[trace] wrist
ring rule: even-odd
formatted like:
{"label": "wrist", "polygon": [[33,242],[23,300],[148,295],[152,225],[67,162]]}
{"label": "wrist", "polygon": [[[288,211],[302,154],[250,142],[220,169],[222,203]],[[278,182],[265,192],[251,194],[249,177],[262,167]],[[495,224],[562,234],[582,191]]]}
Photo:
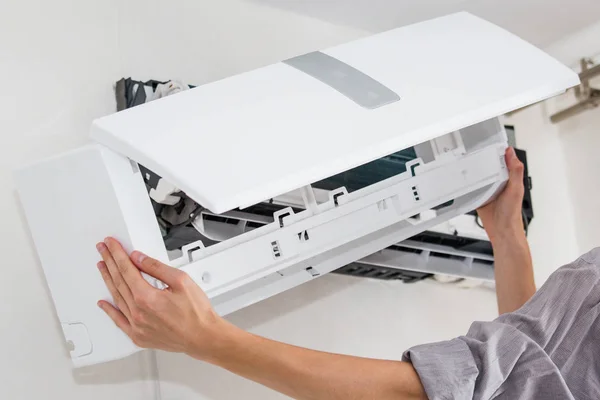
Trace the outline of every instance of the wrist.
{"label": "wrist", "polygon": [[495,232],[488,233],[489,238],[493,249],[498,249],[506,247],[506,246],[513,247],[516,245],[527,244],[527,239],[525,233],[523,229],[516,228],[514,229],[506,229]]}
{"label": "wrist", "polygon": [[485,230],[492,244],[496,243],[500,244],[506,241],[522,240],[525,236],[524,226],[521,214],[513,215],[503,218],[495,217],[497,218],[482,218],[482,222]]}
{"label": "wrist", "polygon": [[202,327],[200,331],[196,336],[194,340],[186,354],[196,359],[214,364],[217,364],[219,360],[223,358],[225,352],[231,349],[238,339],[240,329],[219,316],[214,316],[216,317],[214,321]]}

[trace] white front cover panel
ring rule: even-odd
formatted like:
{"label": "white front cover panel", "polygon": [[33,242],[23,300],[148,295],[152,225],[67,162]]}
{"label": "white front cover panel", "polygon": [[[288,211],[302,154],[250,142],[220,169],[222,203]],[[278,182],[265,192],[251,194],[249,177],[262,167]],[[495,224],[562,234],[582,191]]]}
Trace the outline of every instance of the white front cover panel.
{"label": "white front cover panel", "polygon": [[66,340],[72,342],[71,357],[75,366],[83,366],[120,358],[139,350],[124,333],[120,331],[96,304],[99,299],[113,301],[95,265],[101,258],[94,247],[97,242],[108,236],[116,237],[129,250],[138,249],[166,262],[167,257],[156,219],[153,213],[139,169],[127,159],[99,145],[94,144],[23,169],[16,173],[17,187],[37,251]]}
{"label": "white front cover panel", "polygon": [[579,79],[575,73],[538,49],[506,31],[467,13],[453,15],[397,29],[329,49],[323,52],[369,76],[397,94],[401,99],[374,109],[365,108],[321,81],[285,63],[280,63],[218,81],[97,120],[93,124],[92,135],[94,139],[135,160],[162,176],[207,208],[218,214],[237,207],[248,206],[449,132],[474,124],[546,98],[577,84]]}

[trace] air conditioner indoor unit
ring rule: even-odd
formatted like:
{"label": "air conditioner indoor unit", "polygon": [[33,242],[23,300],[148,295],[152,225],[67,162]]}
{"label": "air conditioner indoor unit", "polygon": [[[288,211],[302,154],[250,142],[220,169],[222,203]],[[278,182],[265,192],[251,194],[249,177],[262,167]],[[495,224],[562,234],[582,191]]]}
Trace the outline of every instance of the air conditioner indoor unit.
{"label": "air conditioner indoor unit", "polygon": [[[387,280],[400,280],[406,283],[413,283],[435,276],[450,282],[473,278],[467,287],[488,281],[494,281],[493,252],[491,244],[477,213],[473,210],[467,214],[457,216],[355,262],[334,270],[331,272],[357,277]],[[140,166],[145,184],[150,193],[150,199],[159,224],[163,229],[163,239],[171,258],[179,258],[184,245],[200,240],[204,244],[213,244],[272,222],[273,213],[289,206],[297,213],[305,209],[305,204],[301,196],[288,194],[270,199],[244,211],[244,213],[234,212],[219,215],[206,210],[192,222],[188,216],[199,205],[152,171]],[[315,195],[324,201],[328,198],[327,191],[343,187],[352,192],[406,171],[406,163],[417,158],[415,147],[410,147],[310,185]],[[178,92],[195,87],[175,81],[137,80],[123,78],[115,83],[115,96],[119,112],[164,97],[166,91]],[[523,221],[526,235],[533,216],[533,206],[531,200],[531,179],[528,174],[526,151],[515,148],[517,156],[525,165],[524,183],[525,191],[522,206]],[[450,204],[446,203],[411,217],[413,221],[435,217],[437,210]],[[505,126],[509,144],[516,146],[514,126]]]}
{"label": "air conditioner indoor unit", "polygon": [[[360,260],[476,208],[490,200],[506,184],[507,172],[503,156],[508,142],[497,116],[554,95],[580,83],[575,73],[535,47],[489,23],[465,12],[393,30],[319,52],[314,52],[228,78],[95,120],[90,133],[95,143],[20,170],[16,175],[17,188],[66,340],[72,343],[71,357],[76,367],[118,359],[139,350],[96,305],[98,299],[110,297],[95,266],[99,258],[94,245],[105,236],[117,237],[128,250],[137,249],[187,272],[205,291],[218,312],[224,315]],[[414,149],[414,156],[400,169],[377,181],[355,187],[331,186],[343,174],[408,149]],[[146,276],[156,288],[163,284]]]}

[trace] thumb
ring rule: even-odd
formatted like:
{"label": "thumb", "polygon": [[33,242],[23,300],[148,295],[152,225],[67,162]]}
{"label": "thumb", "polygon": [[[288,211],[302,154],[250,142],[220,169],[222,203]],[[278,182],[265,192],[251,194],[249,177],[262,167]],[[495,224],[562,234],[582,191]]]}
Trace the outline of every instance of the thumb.
{"label": "thumb", "polygon": [[151,276],[158,279],[171,287],[177,287],[182,280],[185,273],[175,268],[169,266],[157,260],[147,256],[138,250],[131,253],[131,259],[137,268]]}
{"label": "thumb", "polygon": [[509,185],[514,187],[519,188],[523,186],[524,164],[520,161],[516,155],[515,151],[512,147],[508,147],[506,154],[506,161],[507,167],[509,171]]}

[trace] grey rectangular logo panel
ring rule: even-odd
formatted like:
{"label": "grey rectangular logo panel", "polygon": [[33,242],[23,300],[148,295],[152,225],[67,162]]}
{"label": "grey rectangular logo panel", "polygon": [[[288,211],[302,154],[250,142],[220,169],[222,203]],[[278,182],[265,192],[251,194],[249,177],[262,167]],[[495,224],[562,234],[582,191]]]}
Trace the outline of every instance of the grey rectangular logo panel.
{"label": "grey rectangular logo panel", "polygon": [[311,52],[282,62],[309,75],[334,89],[362,107],[369,109],[374,109],[400,100],[400,96],[393,91],[369,76],[349,65],[335,58],[321,52]]}

